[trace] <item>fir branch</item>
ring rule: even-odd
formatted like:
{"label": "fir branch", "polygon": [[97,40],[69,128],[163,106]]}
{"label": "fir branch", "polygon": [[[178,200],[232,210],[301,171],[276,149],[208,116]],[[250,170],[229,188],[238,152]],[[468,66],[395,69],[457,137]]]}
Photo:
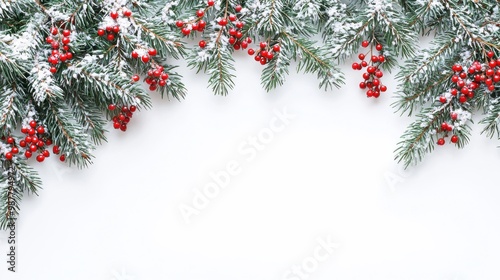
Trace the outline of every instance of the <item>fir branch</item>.
{"label": "fir branch", "polygon": [[293,55],[288,52],[288,49],[284,48],[280,52],[276,53],[275,58],[269,61],[262,72],[261,79],[261,83],[266,91],[270,91],[275,88],[279,85],[280,87],[284,83],[287,75],[289,74],[290,58]]}
{"label": "fir branch", "polygon": [[307,39],[297,38],[286,32],[282,32],[283,36],[283,42],[286,47],[290,47],[290,52],[293,53],[293,59],[300,60],[297,66],[297,70],[306,73],[315,73],[320,81],[320,88],[324,88],[326,90],[330,88],[337,87],[344,83],[343,77],[339,70],[335,68],[331,62],[327,59],[328,55],[325,49],[314,46],[314,42]]}
{"label": "fir branch", "polygon": [[93,147],[88,141],[84,132],[80,126],[76,125],[76,121],[73,119],[72,114],[67,108],[63,107],[60,100],[56,100],[48,99],[46,103],[48,107],[48,112],[45,117],[44,122],[51,133],[53,141],[58,144],[62,152],[66,157],[67,161],[71,164],[75,164],[79,167],[84,167],[91,163],[91,151]]}
{"label": "fir branch", "polygon": [[486,134],[487,137],[491,138],[495,137],[500,140],[500,126],[499,128],[500,122],[500,98],[498,97],[491,100],[489,105],[485,116],[479,123],[485,126],[481,132],[481,134]]}
{"label": "fir branch", "polygon": [[411,164],[422,160],[425,154],[430,153],[434,149],[435,135],[433,132],[438,128],[439,124],[443,122],[445,113],[447,108],[446,106],[442,106],[436,110],[433,108],[427,108],[421,111],[421,113],[417,116],[417,120],[412,123],[404,133],[401,138],[403,139],[398,143],[398,147],[395,152],[396,154],[395,160],[404,163],[405,168]]}
{"label": "fir branch", "polygon": [[0,127],[2,130],[2,136],[4,132],[11,131],[16,128],[17,122],[21,117],[24,113],[23,107],[22,105],[25,98],[25,94],[23,90],[14,84],[11,85],[7,85],[3,87],[0,87]]}

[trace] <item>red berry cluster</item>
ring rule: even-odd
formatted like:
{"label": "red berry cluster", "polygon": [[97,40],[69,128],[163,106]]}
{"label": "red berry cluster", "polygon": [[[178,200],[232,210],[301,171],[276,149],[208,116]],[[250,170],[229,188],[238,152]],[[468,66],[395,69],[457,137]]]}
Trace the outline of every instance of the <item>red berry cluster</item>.
{"label": "red berry cluster", "polygon": [[[238,20],[238,16],[234,14],[230,14],[229,16],[221,18],[216,22],[224,29],[228,28],[228,24],[232,24],[231,25],[228,31],[229,35],[228,42],[233,46],[235,50],[243,49],[247,48],[249,43],[251,43],[251,39],[247,38],[243,39],[243,35],[242,30],[244,23]],[[212,0],[207,1],[207,6],[203,9],[196,11],[197,18],[191,21],[186,22],[181,20],[176,21],[176,26],[181,29],[182,34],[186,36],[190,35],[192,31],[196,31],[203,32],[206,26],[206,23],[203,19],[208,9],[209,9],[216,3]],[[198,44],[200,48],[205,48],[207,44],[206,40],[200,40]],[[242,6],[237,4],[234,8],[237,15],[242,11]]]}
{"label": "red berry cluster", "polygon": [[50,28],[50,35],[46,38],[46,42],[51,45],[52,51],[48,58],[48,62],[52,65],[49,71],[53,74],[57,72],[57,68],[55,66],[60,63],[64,62],[73,58],[73,53],[70,52],[69,44],[71,40],[70,40],[69,36],[71,35],[71,31],[66,29],[62,30],[62,31],[55,27]]}
{"label": "red berry cluster", "polygon": [[[34,152],[35,153],[39,152],[35,159],[39,162],[43,162],[45,158],[50,157],[50,153],[48,147],[53,144],[44,126],[42,125],[38,125],[36,121],[31,120],[28,127],[23,127],[21,131],[25,136],[24,140],[19,141],[17,146],[14,138],[10,136],[5,139],[3,137],[2,140],[6,140],[7,144],[11,144],[11,150],[5,153],[5,158],[8,160],[12,160],[14,156],[22,152],[20,148],[24,149],[24,157],[28,159],[32,157]],[[55,145],[51,148],[54,154],[59,154],[60,151],[59,146]],[[61,154],[60,159],[61,161],[65,161],[65,156]]]}
{"label": "red berry cluster", "polygon": [[[468,100],[474,97],[474,92],[483,84],[487,87],[489,91],[495,91],[495,84],[500,83],[500,58],[495,60],[493,51],[488,51],[487,55],[490,61],[484,65],[477,61],[473,62],[471,66],[466,70],[460,65],[456,64],[451,67],[454,74],[451,79],[452,83],[455,85],[450,91],[452,98],[457,97],[460,103],[464,103]],[[440,96],[439,101],[446,104],[449,100],[444,96]]]}
{"label": "red berry cluster", "polygon": [[274,58],[275,54],[281,51],[281,46],[277,43],[275,43],[271,45],[266,42],[260,42],[259,47],[261,47],[257,50],[251,49],[248,50],[248,54],[252,56],[253,55],[254,55],[254,59],[262,65],[265,65],[266,63]]}
{"label": "red berry cluster", "polygon": [[156,49],[152,48],[151,48],[146,51],[140,49],[132,51],[131,56],[132,58],[137,59],[139,58],[140,54],[140,52],[143,52],[141,59],[143,63],[147,63],[150,62],[151,56],[156,56],[157,54],[157,53]]}
{"label": "red berry cluster", "polygon": [[[167,82],[167,80],[169,77],[168,73],[164,72],[164,67],[160,66],[156,66],[155,68],[149,69],[147,73],[147,77],[145,78],[145,82],[149,85],[149,89],[152,91],[156,90],[158,86],[162,87],[166,86]],[[134,75],[133,80],[137,82],[137,75]]]}
{"label": "red berry cluster", "polygon": [[[453,126],[446,122],[443,122],[441,125],[440,129],[438,129],[438,133],[441,132],[445,135],[437,140],[437,144],[441,146],[445,144],[445,137],[447,137],[449,132],[452,132],[453,130]],[[459,138],[457,135],[453,134],[451,137],[451,143],[457,144],[456,143],[458,142]],[[450,116],[452,120],[457,120],[458,116],[459,115],[455,112],[451,112]]]}
{"label": "red berry cluster", "polygon": [[[359,84],[360,89],[368,89],[366,92],[367,97],[373,97],[377,98],[380,96],[380,92],[385,92],[387,89],[387,87],[381,83],[380,78],[383,78],[383,73],[380,68],[381,64],[385,62],[385,56],[379,53],[373,53],[373,49],[371,49],[370,52],[365,54],[361,53],[357,57],[362,61],[351,64],[354,70],[361,70],[365,67],[367,72],[363,73],[363,77],[364,81]],[[362,47],[366,48],[370,45],[369,41],[362,41]],[[376,50],[380,52],[383,48],[382,44],[377,44],[375,47]],[[365,60],[368,58],[368,62]],[[367,57],[369,55],[372,57]]]}
{"label": "red berry cluster", "polygon": [[209,8],[210,7],[214,5],[213,1],[209,1],[208,5],[205,9],[201,9],[195,12],[197,17],[194,21],[185,22],[181,20],[176,21],[176,26],[181,29],[182,34],[186,36],[190,35],[192,30],[193,31],[203,32],[206,26],[206,22],[203,19],[204,16],[206,12]]}
{"label": "red berry cluster", "polygon": [[[115,11],[111,11],[109,16],[114,20],[116,24],[107,26],[103,29],[98,29],[97,34],[99,35],[98,36],[102,37],[106,35],[106,39],[111,42],[115,40],[116,36],[120,31],[120,27],[116,21],[120,16],[119,12]],[[132,13],[131,11],[125,8],[121,9],[121,15],[125,17],[129,17],[133,14]]]}
{"label": "red berry cluster", "polygon": [[[122,106],[118,114],[114,115],[112,119],[113,121],[113,126],[115,129],[119,129],[124,132],[127,130],[127,125],[130,121],[133,116],[133,114],[136,110],[136,106],[132,105],[130,107],[124,106]],[[115,111],[118,107],[114,104],[109,104],[107,108],[111,111]]]}

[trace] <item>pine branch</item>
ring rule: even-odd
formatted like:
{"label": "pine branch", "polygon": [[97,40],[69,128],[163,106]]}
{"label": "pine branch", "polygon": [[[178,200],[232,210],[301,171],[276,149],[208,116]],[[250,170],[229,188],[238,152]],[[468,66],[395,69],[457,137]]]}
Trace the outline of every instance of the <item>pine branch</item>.
{"label": "pine branch", "polygon": [[440,125],[444,122],[450,122],[450,113],[453,111],[461,115],[454,125],[453,133],[458,136],[459,141],[457,147],[461,148],[469,142],[470,132],[470,128],[467,123],[470,119],[470,112],[461,108],[452,111],[450,104],[444,104],[439,106],[424,108],[417,116],[417,120],[412,123],[404,133],[395,152],[396,154],[395,159],[399,162],[403,162],[406,169],[411,164],[415,164],[423,159],[426,154],[433,151],[437,138],[439,138],[437,133],[440,129]]}
{"label": "pine branch", "polygon": [[325,90],[333,88],[333,86],[338,87],[345,82],[343,76],[338,69],[336,69],[328,58],[327,52],[324,48],[316,47],[314,46],[314,42],[306,39],[297,38],[286,32],[283,32],[283,43],[285,47],[289,47],[292,54],[293,52],[293,59],[298,59],[299,63],[296,70],[306,73],[315,73],[320,81],[320,88],[324,88]]}
{"label": "pine branch", "polygon": [[280,52],[276,53],[275,57],[267,64],[262,72],[261,79],[261,83],[266,91],[270,91],[275,88],[279,85],[280,87],[284,83],[287,75],[289,74],[290,58],[292,54],[288,52],[288,48],[283,48]]}
{"label": "pine branch", "polygon": [[21,200],[25,191],[29,194],[37,195],[37,191],[41,189],[41,181],[36,171],[27,164],[25,160],[18,160],[11,162],[3,161],[0,171],[3,171],[0,177],[0,229],[5,229],[11,222],[16,220],[19,215],[20,208],[19,208]]}

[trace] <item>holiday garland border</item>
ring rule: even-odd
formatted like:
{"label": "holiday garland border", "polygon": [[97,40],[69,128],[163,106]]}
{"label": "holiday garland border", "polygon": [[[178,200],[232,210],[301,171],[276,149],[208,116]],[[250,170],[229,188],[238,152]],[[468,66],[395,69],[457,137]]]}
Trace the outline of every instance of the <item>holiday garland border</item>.
{"label": "holiday garland border", "polygon": [[[150,91],[180,100],[186,95],[186,88],[170,59],[186,59],[189,67],[209,76],[208,84],[215,94],[226,95],[233,89],[235,74],[233,52],[245,51],[263,66],[261,83],[266,92],[284,84],[293,60],[297,62],[297,71],[316,74],[320,88],[327,90],[340,87],[345,81],[337,65],[358,52],[359,61],[352,64],[353,71],[364,70],[359,87],[370,97],[377,98],[388,89],[383,83],[384,72],[399,67],[397,78],[400,82],[393,107],[402,114],[416,115],[416,119],[404,133],[396,150],[396,160],[407,166],[418,162],[437,145],[443,145],[448,137],[459,149],[469,142],[471,115],[481,109],[485,116],[481,121],[486,136],[500,138],[499,120],[500,116],[500,1],[438,0],[298,0],[215,0],[175,1],[155,0],[146,1],[126,0],[0,0],[0,125],[1,129],[0,158],[2,173],[0,180],[0,229],[19,215],[19,203],[24,193],[36,194],[42,185],[37,173],[28,163],[31,156],[41,163],[53,153],[62,161],[82,167],[91,163],[93,148],[106,140],[105,127],[108,120],[112,120],[114,129],[125,131],[136,110],[152,107],[149,95],[140,84],[147,83]],[[419,36],[434,34],[430,49],[418,49],[417,44]],[[193,48],[186,48],[185,39],[199,42]],[[398,57],[406,60],[403,65],[398,65]],[[322,42],[312,40],[319,35]]]}

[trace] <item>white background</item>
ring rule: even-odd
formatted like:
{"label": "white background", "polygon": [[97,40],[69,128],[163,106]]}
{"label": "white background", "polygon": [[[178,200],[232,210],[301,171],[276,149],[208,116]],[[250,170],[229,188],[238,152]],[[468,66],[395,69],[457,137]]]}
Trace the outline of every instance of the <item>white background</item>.
{"label": "white background", "polygon": [[[228,97],[214,96],[206,87],[207,77],[181,67],[189,93],[183,102],[163,100],[154,95],[154,110],[136,113],[126,133],[113,130],[110,125],[109,142],[97,149],[93,165],[84,170],[68,168],[53,157],[42,164],[33,163],[39,170],[45,186],[38,197],[27,197],[23,201],[17,232],[17,273],[8,272],[6,261],[0,265],[0,279],[46,280],[139,280],[162,279],[189,280],[282,280],[287,271],[309,259],[319,244],[316,238],[331,239],[339,245],[307,278],[313,280],[419,279],[434,280],[498,279],[500,256],[500,187],[494,179],[500,162],[498,142],[479,135],[480,126],[476,124],[470,145],[460,151],[450,144],[440,147],[421,164],[405,171],[393,161],[396,143],[412,119],[394,114],[392,92],[397,85],[389,74],[382,79],[390,89],[378,99],[368,99],[357,87],[362,75],[350,69],[350,61],[343,69],[348,77],[344,87],[328,92],[316,89],[318,82],[312,75],[292,74],[284,86],[268,94],[260,88],[260,65],[244,54],[236,57],[238,75],[235,88]],[[231,160],[240,163],[241,173],[231,177],[230,184],[187,224],[178,208],[182,204],[190,205],[196,192],[212,181],[209,173],[223,170]],[[237,150],[240,145],[265,129],[278,111],[285,108],[295,116],[282,132],[277,133],[251,161]],[[6,232],[1,232],[0,259],[7,260]]]}

